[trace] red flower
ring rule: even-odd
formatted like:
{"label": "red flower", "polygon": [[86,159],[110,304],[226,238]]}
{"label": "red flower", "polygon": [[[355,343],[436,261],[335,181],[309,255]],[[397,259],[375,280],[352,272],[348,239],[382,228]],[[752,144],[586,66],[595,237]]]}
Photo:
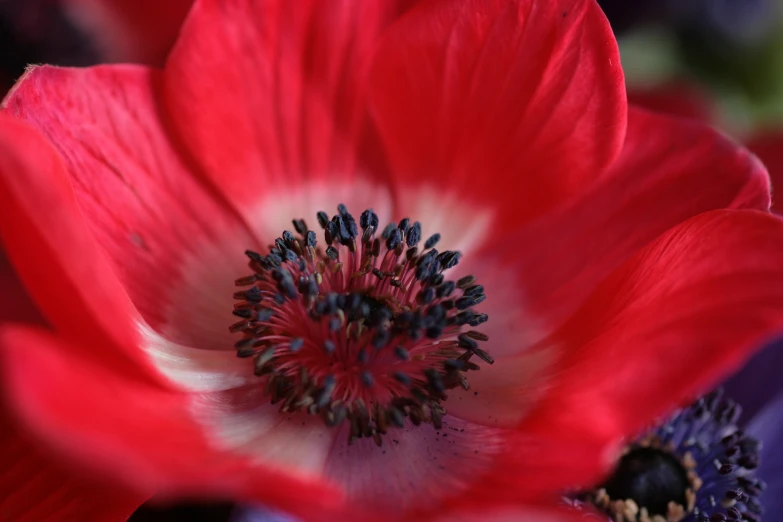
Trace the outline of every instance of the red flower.
{"label": "red flower", "polygon": [[[42,448],[137,502],[154,494],[211,496],[261,502],[309,519],[484,519],[490,508],[509,519],[543,517],[506,511],[513,503],[551,501],[562,488],[595,481],[608,467],[619,440],[724,376],[783,321],[783,222],[770,215],[767,174],[752,156],[706,127],[627,108],[616,44],[599,8],[589,0],[445,0],[365,2],[208,0],[197,2],[163,71],[126,65],[83,69],[33,68],[4,100],[0,126],[0,236],[16,269],[57,334],[9,324],[0,330],[5,389],[11,408]],[[246,248],[263,253],[296,218],[315,226],[315,214],[341,203],[356,214],[369,207],[376,212],[352,219],[341,209],[312,254],[310,237],[283,234],[272,257],[249,254],[256,277],[244,280],[236,318],[231,316],[235,279],[248,275]],[[422,224],[401,223],[383,244],[362,243],[360,230],[407,216]],[[401,241],[421,244],[440,231],[440,257],[418,251],[392,265]],[[8,497],[10,509],[22,510],[32,498],[25,488]],[[460,372],[478,361],[481,371],[469,371],[470,391],[460,388]],[[458,290],[439,280],[439,270],[459,260],[443,280],[463,280]],[[418,390],[391,383],[400,367]],[[462,322],[476,323],[478,333],[459,337]],[[250,342],[227,330],[240,317],[240,326]],[[24,454],[11,453],[14,465],[27,470]],[[104,520],[109,516],[97,511],[80,517]],[[405,429],[392,426],[404,412]]]}

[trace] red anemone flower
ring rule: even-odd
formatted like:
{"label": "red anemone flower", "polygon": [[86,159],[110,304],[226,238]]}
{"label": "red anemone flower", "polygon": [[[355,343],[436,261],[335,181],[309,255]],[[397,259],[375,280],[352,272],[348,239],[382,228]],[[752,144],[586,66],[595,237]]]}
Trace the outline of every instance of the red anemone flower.
{"label": "red anemone flower", "polygon": [[[4,100],[0,123],[0,236],[25,285],[57,333],[10,324],[0,329],[4,392],[20,426],[41,452],[137,501],[153,495],[191,495],[260,502],[308,519],[483,520],[491,508],[507,519],[543,520],[512,505],[553,501],[563,488],[592,483],[608,470],[620,439],[717,382],[783,321],[783,224],[769,209],[767,172],[750,154],[706,127],[627,107],[618,52],[607,22],[593,0],[335,1],[205,0],[196,2],[164,69],[107,65],[88,69],[32,68]],[[10,509],[21,509],[31,494],[23,487],[10,494]],[[3,456],[20,470],[28,465],[22,451]]]}

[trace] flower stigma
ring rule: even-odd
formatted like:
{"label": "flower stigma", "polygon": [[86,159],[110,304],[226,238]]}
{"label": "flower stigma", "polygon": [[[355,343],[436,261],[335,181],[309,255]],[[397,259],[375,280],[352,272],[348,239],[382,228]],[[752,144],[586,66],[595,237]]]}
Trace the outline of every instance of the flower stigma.
{"label": "flower stigma", "polygon": [[627,446],[612,475],[599,488],[578,497],[605,512],[614,522],[713,522],[742,521],[757,522],[761,520],[762,509],[758,499],[766,485],[754,475],[759,463],[760,443],[737,428],[736,422],[741,412],[740,406],[717,391],[700,399],[689,407],[677,412],[664,422]]}
{"label": "flower stigma", "polygon": [[466,372],[480,369],[473,357],[492,365],[494,359],[478,345],[489,337],[473,328],[487,321],[488,317],[473,308],[485,300],[484,289],[471,274],[455,281],[446,279],[443,274],[460,262],[461,252],[435,249],[441,235],[435,234],[422,242],[420,223],[406,218],[379,229],[379,217],[370,209],[363,211],[358,224],[342,203],[331,220],[323,210],[316,215],[327,246],[319,246],[316,233],[301,219],[293,220],[294,233],[286,231],[270,245],[268,255],[246,250],[252,275],[235,280],[237,286],[250,287],[234,293],[234,315],[242,319],[229,327],[231,332],[241,332],[243,338],[234,344],[238,357],[254,359],[254,374],[265,379],[265,390],[273,404],[281,403],[280,412],[301,411],[322,417],[327,426],[349,425],[349,443],[358,438],[371,437],[379,447],[389,428],[403,428],[407,418],[415,427],[427,422],[440,430],[448,390],[458,387],[469,390]]}

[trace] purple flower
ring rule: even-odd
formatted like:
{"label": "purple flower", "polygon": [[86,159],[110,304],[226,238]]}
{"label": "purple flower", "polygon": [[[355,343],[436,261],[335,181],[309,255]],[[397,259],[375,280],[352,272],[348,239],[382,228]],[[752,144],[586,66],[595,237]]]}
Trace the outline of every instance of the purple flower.
{"label": "purple flower", "polygon": [[[566,499],[567,503],[585,512],[585,517],[622,522],[662,522],[666,520],[681,522],[712,522],[769,520],[783,510],[783,406],[783,379],[779,376],[783,363],[783,338],[770,344],[718,390],[698,400],[688,407],[680,410],[627,445],[612,475],[591,491]],[[591,513],[590,504],[607,514],[607,518]]]}
{"label": "purple flower", "polygon": [[767,490],[762,493],[760,500],[768,519],[778,516],[783,509],[783,376],[780,372],[783,368],[783,336],[771,344],[749,361],[745,367],[730,379],[724,386],[727,395],[733,397],[743,408],[743,415],[741,419],[745,423],[747,434],[762,442],[759,468],[756,473],[758,477],[767,483]]}

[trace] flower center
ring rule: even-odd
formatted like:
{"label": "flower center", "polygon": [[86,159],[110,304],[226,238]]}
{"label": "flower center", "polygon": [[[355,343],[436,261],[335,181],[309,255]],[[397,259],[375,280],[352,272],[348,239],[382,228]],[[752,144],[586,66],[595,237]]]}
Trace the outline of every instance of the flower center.
{"label": "flower center", "polygon": [[660,448],[639,446],[632,449],[622,457],[614,473],[604,486],[605,493],[612,499],[632,500],[638,507],[647,509],[649,515],[667,515],[671,512],[680,511],[676,508],[688,505],[686,494],[691,487],[688,477],[688,473],[683,464],[677,457]]}
{"label": "flower center", "polygon": [[582,499],[605,511],[617,522],[678,522],[684,520],[705,521],[760,520],[761,507],[757,499],[766,485],[755,477],[754,472],[759,462],[759,443],[736,428],[735,424],[740,413],[739,405],[715,392],[675,414],[629,446],[617,465],[613,474],[601,487],[585,495],[577,496],[575,507]]}
{"label": "flower center", "polygon": [[440,234],[431,235],[420,250],[421,225],[406,218],[397,224],[391,223],[379,232],[379,218],[371,209],[363,211],[358,224],[343,204],[338,206],[338,213],[330,219],[324,211],[316,214],[327,247],[319,247],[316,233],[301,219],[292,221],[296,234],[285,230],[265,255],[246,250],[252,275],[235,280],[237,285],[250,288],[235,293],[234,315],[243,319],[229,327],[232,332],[242,332],[243,338],[234,345],[239,357],[254,358],[255,375],[266,379],[265,387],[272,403],[281,403],[281,412],[301,411],[320,416],[329,427],[349,423],[349,440],[371,436],[380,447],[383,435],[392,427],[404,427],[406,419],[416,426],[427,422],[440,429],[448,390],[458,386],[469,390],[466,372],[480,368],[471,358],[475,356],[491,365],[495,361],[478,345],[489,338],[478,331],[465,329],[483,324],[488,316],[473,309],[487,297],[473,275],[447,281],[443,273],[460,262],[461,252],[435,250]]}

